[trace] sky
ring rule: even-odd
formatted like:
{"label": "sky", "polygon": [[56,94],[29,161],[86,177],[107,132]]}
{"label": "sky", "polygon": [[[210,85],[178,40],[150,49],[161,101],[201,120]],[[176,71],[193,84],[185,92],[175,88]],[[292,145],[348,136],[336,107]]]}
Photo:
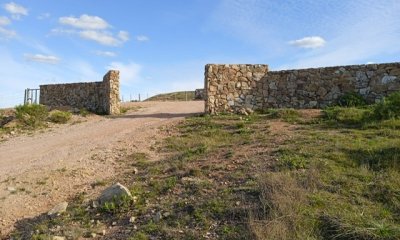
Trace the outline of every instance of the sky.
{"label": "sky", "polygon": [[165,92],[193,90],[204,86],[204,65],[210,63],[240,63],[267,64],[273,70],[374,63],[398,62],[400,58],[400,0],[193,0],[116,0],[112,1],[74,0],[17,0],[9,1],[0,0],[0,108],[22,104],[24,88],[37,88],[42,84],[101,81],[104,74],[111,69],[120,70],[121,92],[124,100],[137,99],[139,92],[142,98]]}

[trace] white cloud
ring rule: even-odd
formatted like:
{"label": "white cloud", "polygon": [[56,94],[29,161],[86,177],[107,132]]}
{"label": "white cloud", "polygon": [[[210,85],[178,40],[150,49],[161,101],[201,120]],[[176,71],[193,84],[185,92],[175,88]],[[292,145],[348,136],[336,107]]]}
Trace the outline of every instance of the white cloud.
{"label": "white cloud", "polygon": [[35,54],[34,55],[30,54],[25,54],[24,56],[26,60],[36,62],[52,64],[56,64],[59,63],[60,59],[58,57],[49,55]]}
{"label": "white cloud", "polygon": [[12,14],[12,18],[17,20],[20,19],[21,15],[27,16],[28,14],[28,9],[24,7],[13,2],[9,2],[11,3],[4,4],[3,6],[5,10]]}
{"label": "white cloud", "polygon": [[10,24],[11,22],[9,19],[9,18],[2,16],[0,16],[0,26],[5,26]]}
{"label": "white cloud", "polygon": [[[299,54],[291,61],[290,68],[301,68],[340,65],[357,64],[363,64],[371,59],[382,59],[379,61],[396,61],[397,57],[400,52],[400,45],[397,43],[400,38],[400,20],[397,16],[400,9],[400,5],[398,0],[389,0],[385,1],[377,8],[374,4],[374,0],[356,0],[348,2],[344,0],[342,4],[347,3],[342,8],[339,15],[332,16],[333,22],[339,26],[332,27],[326,27],[327,31],[331,31],[331,37],[328,45],[319,51],[313,52],[309,54]],[[359,11],[352,11],[356,6]]]}
{"label": "white cloud", "polygon": [[88,40],[94,41],[103,45],[112,46],[118,46],[125,42],[129,40],[129,33],[125,31],[119,31],[116,35],[106,29],[112,28],[108,22],[101,18],[97,16],[92,16],[84,14],[77,18],[72,16],[68,17],[59,17],[59,23],[74,28],[72,29],[57,28],[51,30],[51,34],[76,34],[82,38]]}
{"label": "white cloud", "polygon": [[101,18],[97,16],[92,16],[84,14],[85,15],[82,15],[78,18],[72,16],[68,17],[61,17],[59,18],[59,22],[64,25],[66,25],[81,29],[90,30],[103,30],[109,28],[110,26],[106,21]]}
{"label": "white cloud", "polygon": [[49,13],[44,13],[40,15],[37,17],[37,19],[42,20],[49,18],[50,18],[51,14]]}
{"label": "white cloud", "polygon": [[15,37],[17,35],[15,31],[14,30],[10,30],[0,27],[0,39],[9,39]]}
{"label": "white cloud", "polygon": [[289,42],[289,44],[299,47],[304,48],[310,48],[314,49],[315,48],[319,48],[324,46],[326,42],[322,37],[316,36],[313,36],[309,37],[304,37],[304,38],[292,41]]}
{"label": "white cloud", "polygon": [[129,40],[130,39],[129,34],[127,31],[119,31],[118,36],[121,40],[121,41],[125,42]]}
{"label": "white cloud", "polygon": [[126,63],[127,64],[120,62],[112,62],[106,68],[106,70],[119,70],[120,72],[120,78],[121,84],[128,85],[132,84],[133,83],[141,81],[140,72],[141,74],[142,66],[136,63],[132,62]]}
{"label": "white cloud", "polygon": [[136,40],[140,42],[150,41],[149,40],[149,38],[148,37],[143,35],[138,35],[140,36],[136,36]]}
{"label": "white cloud", "polygon": [[108,51],[95,51],[95,54],[99,56],[110,57],[115,57],[118,55],[114,52]]}
{"label": "white cloud", "polygon": [[102,31],[86,30],[85,31],[81,31],[79,34],[82,38],[95,41],[101,44],[109,46],[116,46],[120,44],[119,40],[113,37],[111,33],[106,32]]}
{"label": "white cloud", "polygon": [[71,34],[75,34],[78,32],[75,30],[71,29],[55,28],[53,30],[52,28],[49,35],[60,35],[64,34],[68,35]]}

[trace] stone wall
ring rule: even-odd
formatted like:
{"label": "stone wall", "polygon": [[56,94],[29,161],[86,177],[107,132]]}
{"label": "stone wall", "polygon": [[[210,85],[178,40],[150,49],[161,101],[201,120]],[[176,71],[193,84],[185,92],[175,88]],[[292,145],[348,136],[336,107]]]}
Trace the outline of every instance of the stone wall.
{"label": "stone wall", "polygon": [[211,114],[221,112],[235,112],[245,108],[256,109],[279,108],[287,107],[294,108],[321,108],[336,103],[339,97],[346,93],[353,92],[359,93],[370,103],[378,101],[392,92],[400,90],[400,63],[389,63],[387,64],[376,64],[333,67],[278,71],[268,71],[268,65],[245,65],[241,64],[225,65],[210,64],[205,67],[206,112]]}
{"label": "stone wall", "polygon": [[119,71],[111,70],[104,77],[102,82],[73,83],[67,84],[60,84],[40,85],[40,104],[42,104],[54,108],[61,107],[84,108],[90,111],[103,114],[118,114],[120,110],[119,83]]}

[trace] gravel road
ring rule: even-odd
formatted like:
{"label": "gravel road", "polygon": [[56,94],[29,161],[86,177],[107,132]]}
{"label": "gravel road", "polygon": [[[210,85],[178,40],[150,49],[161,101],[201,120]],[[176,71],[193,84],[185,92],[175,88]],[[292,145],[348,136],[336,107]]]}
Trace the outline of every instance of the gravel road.
{"label": "gravel road", "polygon": [[155,102],[129,103],[130,106],[141,106],[139,110],[115,117],[90,116],[86,122],[57,126],[48,130],[37,132],[30,136],[18,136],[0,144],[0,237],[12,230],[15,223],[20,219],[33,217],[47,211],[60,202],[64,201],[80,192],[85,192],[94,195],[99,193],[92,189],[91,184],[112,177],[118,170],[118,159],[131,152],[150,152],[149,148],[161,137],[159,128],[173,124],[192,114],[203,112],[204,108],[204,101],[194,102]]}

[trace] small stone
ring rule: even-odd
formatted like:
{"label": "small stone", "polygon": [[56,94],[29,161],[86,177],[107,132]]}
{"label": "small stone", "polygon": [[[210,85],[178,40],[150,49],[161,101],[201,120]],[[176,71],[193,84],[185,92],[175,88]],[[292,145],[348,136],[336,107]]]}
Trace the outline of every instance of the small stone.
{"label": "small stone", "polygon": [[94,238],[98,235],[95,233],[91,233],[91,237]]}
{"label": "small stone", "polygon": [[240,205],[240,201],[237,201],[236,204],[238,207]]}
{"label": "small stone", "polygon": [[249,108],[245,108],[246,113],[249,114],[249,115],[254,113],[254,111],[253,110]]}
{"label": "small stone", "polygon": [[133,217],[130,217],[129,221],[130,223],[134,223],[136,221],[136,217],[132,216]]}
{"label": "small stone", "polygon": [[172,214],[170,212],[166,212],[162,215],[165,217],[168,217]]}
{"label": "small stone", "polygon": [[16,192],[16,188],[14,187],[10,187],[12,186],[8,187],[7,186],[7,190],[10,192]]}
{"label": "small stone", "polygon": [[47,213],[49,214],[47,215],[51,216],[55,215],[57,216],[65,212],[68,206],[68,203],[67,202],[63,202],[57,205]]}
{"label": "small stone", "polygon": [[92,201],[92,208],[98,208],[99,204],[98,201]]}
{"label": "small stone", "polygon": [[156,223],[160,221],[162,218],[162,214],[159,210],[159,213],[158,211],[154,217],[154,220]]}
{"label": "small stone", "polygon": [[138,170],[135,166],[133,169],[133,172],[135,175],[138,174],[139,171]]}
{"label": "small stone", "polygon": [[112,226],[116,226],[117,224],[117,222],[112,222]]}
{"label": "small stone", "polygon": [[102,230],[102,235],[105,236],[106,234],[106,230]]}

